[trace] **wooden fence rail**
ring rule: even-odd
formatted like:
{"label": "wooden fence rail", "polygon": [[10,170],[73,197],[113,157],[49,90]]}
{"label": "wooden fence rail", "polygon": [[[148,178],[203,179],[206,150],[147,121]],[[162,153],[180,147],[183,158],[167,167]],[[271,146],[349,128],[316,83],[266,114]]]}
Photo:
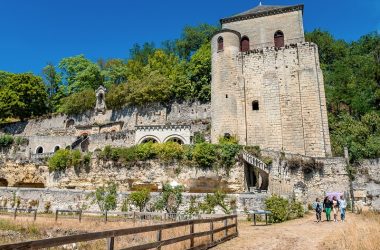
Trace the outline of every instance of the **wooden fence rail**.
{"label": "wooden fence rail", "polygon": [[[154,248],[159,249],[163,246],[169,245],[185,241],[190,240],[190,249],[207,249],[238,236],[238,230],[237,215],[232,215],[214,218],[199,219],[156,225],[106,231],[89,233],[76,235],[59,237],[55,238],[17,243],[12,244],[0,245],[0,249],[8,250],[9,249],[37,249],[62,246],[63,245],[81,242],[91,241],[103,239],[107,239],[107,249],[111,250],[115,249],[115,237],[124,236],[149,232],[156,232],[157,238],[155,242],[148,243],[132,247],[122,248],[125,250],[142,250]],[[189,234],[173,238],[162,240],[162,234],[163,230],[176,228],[185,226],[190,226]],[[208,231],[194,232],[194,225],[209,223],[211,228]],[[194,239],[206,236],[210,236],[210,240],[208,243],[198,246],[194,246]],[[224,236],[221,238],[215,241],[215,234],[219,232],[224,232]],[[219,228],[215,228],[215,222],[224,222],[224,226]],[[232,224],[228,225],[228,220],[233,220]],[[232,233],[229,234],[229,229],[234,229]]]}
{"label": "wooden fence rail", "polygon": [[33,218],[35,222],[37,215],[37,209],[32,209],[16,208],[12,208],[0,207],[0,211],[4,211],[8,212],[9,211],[13,211],[13,216],[15,220],[17,216],[17,214],[18,212],[33,213]]}

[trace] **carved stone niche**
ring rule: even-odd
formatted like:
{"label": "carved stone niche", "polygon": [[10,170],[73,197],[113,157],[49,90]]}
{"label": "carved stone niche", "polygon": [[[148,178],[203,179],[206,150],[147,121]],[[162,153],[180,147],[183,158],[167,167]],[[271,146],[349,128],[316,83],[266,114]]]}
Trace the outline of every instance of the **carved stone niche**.
{"label": "carved stone niche", "polygon": [[105,114],[106,110],[105,96],[106,92],[106,88],[104,86],[100,86],[96,91],[96,100],[95,113],[96,115],[101,114]]}

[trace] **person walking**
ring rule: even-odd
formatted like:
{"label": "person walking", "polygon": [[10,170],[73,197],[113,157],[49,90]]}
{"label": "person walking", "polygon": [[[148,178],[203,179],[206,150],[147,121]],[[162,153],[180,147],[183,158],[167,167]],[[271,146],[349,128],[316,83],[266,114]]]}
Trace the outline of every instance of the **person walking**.
{"label": "person walking", "polygon": [[337,217],[339,209],[339,202],[336,197],[336,196],[333,197],[332,206],[334,217],[334,222],[337,222]]}
{"label": "person walking", "polygon": [[317,221],[317,223],[321,222],[321,216],[323,208],[323,204],[321,203],[319,198],[316,198],[316,200],[313,204],[313,209],[315,209]]}
{"label": "person walking", "polygon": [[326,219],[327,221],[331,221],[331,211],[333,204],[331,200],[330,200],[328,196],[326,196],[323,203],[324,211],[325,209]]}
{"label": "person walking", "polygon": [[345,219],[347,203],[343,195],[340,197],[339,204],[340,211],[341,221],[344,222],[345,220]]}

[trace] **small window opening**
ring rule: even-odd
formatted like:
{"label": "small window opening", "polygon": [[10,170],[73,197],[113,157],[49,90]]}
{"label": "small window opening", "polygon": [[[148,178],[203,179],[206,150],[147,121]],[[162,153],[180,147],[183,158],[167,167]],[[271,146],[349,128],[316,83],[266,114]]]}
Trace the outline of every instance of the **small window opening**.
{"label": "small window opening", "polygon": [[224,48],[224,42],[223,37],[219,37],[217,42],[218,44],[218,51],[222,51]]}
{"label": "small window opening", "polygon": [[249,38],[245,36],[245,38],[244,36],[241,40],[241,52],[245,52],[250,50],[250,46],[249,42],[250,44]]}
{"label": "small window opening", "polygon": [[252,110],[256,110],[255,111],[259,110],[259,102],[256,100],[252,102]]}
{"label": "small window opening", "polygon": [[36,149],[36,154],[43,154],[44,150],[43,151],[43,146],[42,148],[41,146]]}
{"label": "small window opening", "polygon": [[274,39],[275,47],[277,48],[284,47],[284,33],[282,31],[278,30],[279,31],[276,31],[274,35]]}
{"label": "small window opening", "polygon": [[225,139],[231,139],[231,135],[229,133],[225,133],[224,136]]}
{"label": "small window opening", "polygon": [[55,152],[56,152],[61,149],[60,148],[59,146],[55,146],[54,151]]}
{"label": "small window opening", "polygon": [[226,94],[226,98],[228,98],[228,94]]}

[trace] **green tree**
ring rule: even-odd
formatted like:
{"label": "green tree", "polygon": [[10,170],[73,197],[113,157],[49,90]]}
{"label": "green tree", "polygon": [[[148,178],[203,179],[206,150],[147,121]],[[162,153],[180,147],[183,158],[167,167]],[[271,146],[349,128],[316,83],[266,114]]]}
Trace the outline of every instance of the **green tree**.
{"label": "green tree", "polygon": [[152,43],[144,43],[142,46],[138,44],[134,44],[132,48],[130,50],[130,59],[142,63],[140,64],[144,65],[148,64],[148,60],[149,58],[156,50],[154,43],[150,42]]}
{"label": "green tree", "polygon": [[47,104],[48,100],[46,91],[45,86],[41,78],[29,73],[24,74],[15,74],[10,77],[8,82],[5,86],[0,89],[0,112],[2,118],[13,117],[17,117],[21,119],[27,118],[32,116],[36,116],[44,114],[47,112]]}
{"label": "green tree", "polygon": [[144,211],[145,208],[151,197],[150,195],[150,191],[147,189],[141,189],[143,190],[136,191],[131,193],[128,197],[128,201],[133,205],[137,207],[138,207],[140,212]]}
{"label": "green tree", "polygon": [[94,198],[93,199],[92,203],[96,203],[102,212],[115,210],[117,206],[117,188],[118,188],[117,184],[116,184],[112,182],[108,182],[106,186],[98,187],[94,193],[90,194],[89,198],[90,197]]}
{"label": "green tree", "polygon": [[176,214],[178,211],[179,206],[182,204],[182,194],[184,191],[184,187],[180,185],[174,186],[173,186],[168,183],[163,186],[161,197],[155,204],[156,209],[161,211],[164,210],[168,213],[172,214]]}
{"label": "green tree", "polygon": [[103,83],[103,79],[99,65],[96,64],[85,58],[84,55],[77,55],[79,56],[70,57],[62,59],[60,63],[59,62],[59,67],[62,72],[63,80],[67,84],[68,88],[68,93],[70,94],[75,92],[79,92],[85,89],[90,88],[95,90],[97,88]]}
{"label": "green tree", "polygon": [[202,45],[195,53],[191,58],[189,64],[190,79],[192,88],[192,98],[204,102],[209,102],[211,99],[211,46],[209,42]]}
{"label": "green tree", "polygon": [[72,115],[77,115],[86,112],[86,111],[94,109],[96,101],[96,98],[95,93],[93,89],[85,89],[80,92],[71,94],[71,95],[61,100],[61,104],[58,110],[58,112],[67,114]]}
{"label": "green tree", "polygon": [[43,69],[42,71],[44,80],[47,87],[47,91],[49,98],[49,105],[50,111],[56,111],[59,105],[60,100],[64,97],[65,90],[64,86],[60,85],[63,83],[61,82],[62,78],[61,75],[57,72],[55,67],[52,63],[48,63]]}
{"label": "green tree", "polygon": [[191,26],[186,26],[183,30],[181,38],[176,41],[176,45],[178,52],[179,56],[184,59],[189,60],[192,54],[200,48],[204,44],[210,41],[214,33],[220,29],[218,27],[207,24],[202,24],[193,27]]}
{"label": "green tree", "polygon": [[125,83],[127,82],[128,74],[128,70],[127,65],[123,60],[119,59],[109,59],[104,65],[102,71],[103,76],[105,80],[104,84],[108,87],[112,85],[113,84],[118,84]]}
{"label": "green tree", "polygon": [[108,109],[118,110],[122,108],[126,105],[127,105],[127,98],[128,94],[127,89],[127,84],[120,84],[118,85],[114,84],[109,87],[106,97],[105,102],[106,100],[106,105]]}

